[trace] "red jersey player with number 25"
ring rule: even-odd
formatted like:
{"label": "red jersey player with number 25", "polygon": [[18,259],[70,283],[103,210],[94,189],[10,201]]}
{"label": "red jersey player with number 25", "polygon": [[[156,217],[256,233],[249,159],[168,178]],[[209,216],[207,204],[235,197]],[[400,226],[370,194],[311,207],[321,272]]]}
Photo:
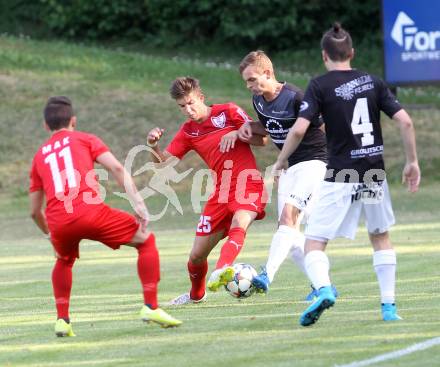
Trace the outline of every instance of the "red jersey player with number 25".
{"label": "red jersey player with number 25", "polygon": [[[198,80],[190,77],[182,77],[174,80],[170,89],[171,96],[177,103],[181,111],[188,119],[182,126],[164,151],[160,150],[157,144],[165,130],[157,127],[148,132],[147,144],[154,149],[153,159],[164,161],[172,157],[180,159],[191,150],[197,152],[212,172],[215,189],[205,206],[201,216],[187,266],[192,287],[189,293],[185,293],[171,301],[171,305],[179,305],[202,302],[206,299],[205,284],[208,269],[207,256],[222,238],[228,237],[221,249],[219,258],[207,284],[208,290],[215,291],[232,279],[234,273],[232,265],[243,245],[247,228],[255,220],[264,218],[265,197],[264,184],[249,144],[238,139],[238,129],[250,118],[243,110],[233,103],[206,105]],[[255,134],[250,144],[263,145],[267,142],[265,137]]]}
{"label": "red jersey player with number 25", "polygon": [[[91,134],[75,131],[76,123],[71,101],[66,97],[61,96],[49,98],[44,110],[45,128],[51,133],[51,137],[40,147],[34,157],[30,175],[30,191],[31,215],[36,224],[44,233],[49,235],[56,255],[56,261],[52,274],[52,281],[58,319],[55,325],[56,336],[74,336],[69,316],[69,308],[72,283],[72,268],[79,255],[79,244],[82,239],[98,240],[113,249],[118,249],[122,244],[137,248],[138,254],[137,269],[143,290],[144,304],[141,310],[141,319],[145,321],[153,321],[164,327],[178,326],[182,323],[157,307],[157,286],[160,276],[158,251],[156,247],[154,234],[147,230],[148,212],[143,200],[138,193],[130,175],[99,138]],[[121,187],[125,189],[137,216],[106,206],[100,196],[94,168],[95,162],[99,163],[111,173]],[[44,198],[47,202],[45,213],[43,211]]]}

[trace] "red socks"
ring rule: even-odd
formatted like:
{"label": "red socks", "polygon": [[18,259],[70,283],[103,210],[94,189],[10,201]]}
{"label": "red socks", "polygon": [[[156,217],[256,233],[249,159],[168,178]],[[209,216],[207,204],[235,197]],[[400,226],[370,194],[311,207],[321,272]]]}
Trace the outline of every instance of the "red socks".
{"label": "red socks", "polygon": [[[155,237],[152,232],[147,240],[137,247],[138,253],[138,259],[137,264],[138,274],[142,285],[144,298],[144,303],[152,309],[158,308],[157,299],[157,286],[160,279],[160,272],[159,255],[155,243]],[[57,259],[52,272],[52,282],[58,318],[69,319],[69,310],[70,296],[72,285],[72,268],[76,259],[62,260],[64,259]]]}
{"label": "red socks", "polygon": [[57,318],[69,319],[69,311],[70,297],[72,285],[72,268],[76,259],[74,258],[69,260],[57,259],[52,272],[52,282],[57,312]]}
{"label": "red socks", "polygon": [[[215,268],[218,269],[226,265],[231,265],[235,260],[242,248],[246,234],[245,230],[239,227],[236,227],[229,230],[228,234],[228,238],[221,248],[220,255]],[[190,293],[191,300],[199,300],[205,295],[205,286],[206,276],[208,269],[208,263],[206,259],[202,264],[195,264],[188,260],[188,271],[192,285]]]}
{"label": "red socks", "polygon": [[219,269],[226,265],[231,265],[233,263],[240,252],[244,242],[246,231],[240,227],[236,227],[230,229],[228,233],[228,239],[223,245],[221,249],[220,256],[218,260],[216,265],[216,269]]}
{"label": "red socks", "polygon": [[144,303],[152,309],[156,309],[158,307],[157,298],[157,286],[160,279],[160,270],[159,255],[156,246],[154,233],[151,233],[145,242],[137,247],[138,253],[138,258],[137,265],[138,273],[143,289]]}
{"label": "red socks", "polygon": [[193,264],[189,259],[187,266],[190,279],[192,285],[191,289],[190,294],[191,299],[196,300],[200,300],[205,294],[205,286],[206,276],[208,269],[208,264],[207,260],[200,264]]}

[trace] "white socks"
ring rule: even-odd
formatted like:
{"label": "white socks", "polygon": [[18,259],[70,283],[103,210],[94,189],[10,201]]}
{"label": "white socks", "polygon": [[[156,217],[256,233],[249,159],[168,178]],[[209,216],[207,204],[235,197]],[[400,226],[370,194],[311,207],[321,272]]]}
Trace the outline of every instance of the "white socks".
{"label": "white socks", "polygon": [[322,251],[315,250],[308,253],[305,257],[304,261],[307,274],[313,285],[315,289],[319,290],[322,287],[327,286],[331,286],[331,282],[329,276],[329,271],[330,267],[329,260],[326,254]]}
{"label": "white socks", "polygon": [[304,251],[305,239],[304,234],[296,230],[296,236],[294,242],[294,244],[290,251],[289,255],[291,259],[307,277],[307,273],[304,262]]}
{"label": "white socks", "polygon": [[387,250],[375,251],[373,255],[373,264],[378,280],[380,289],[381,297],[381,303],[395,303],[395,284],[396,262],[396,252],[392,249]]}
{"label": "white socks", "polygon": [[289,253],[292,248],[291,256],[293,260],[305,274],[304,261],[304,235],[297,230],[286,225],[280,225],[277,231],[273,236],[269,252],[269,256],[266,265],[266,269],[269,280],[272,282],[275,274]]}

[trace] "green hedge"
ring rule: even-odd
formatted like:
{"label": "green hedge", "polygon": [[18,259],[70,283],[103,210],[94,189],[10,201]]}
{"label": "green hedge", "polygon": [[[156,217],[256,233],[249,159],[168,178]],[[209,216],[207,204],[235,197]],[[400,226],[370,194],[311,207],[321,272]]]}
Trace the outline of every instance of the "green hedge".
{"label": "green hedge", "polygon": [[42,4],[38,1],[12,0],[0,0],[0,33],[9,33],[19,35],[23,34],[30,35],[48,35],[50,31],[47,25],[46,25],[41,21],[43,8]]}
{"label": "green hedge", "polygon": [[308,47],[319,40],[323,31],[329,27],[333,21],[338,20],[351,31],[356,41],[368,44],[380,40],[380,2],[376,0],[351,1],[349,7],[346,0],[320,1],[316,0],[180,0],[40,0],[32,2],[12,0],[5,6],[15,10],[8,12],[19,24],[23,19],[40,23],[46,32],[58,36],[89,40],[130,39],[138,41],[146,39],[165,46],[207,43],[222,44],[232,47],[251,48],[262,47],[275,51]]}
{"label": "green hedge", "polygon": [[47,26],[53,32],[65,36],[84,39],[135,38],[142,38],[144,34],[150,30],[148,1],[139,0],[44,0],[39,0],[41,4]]}
{"label": "green hedge", "polygon": [[361,2],[352,1],[349,8],[346,1],[336,0],[331,1],[305,0],[202,0],[198,1],[182,0],[171,3],[167,0],[150,0],[149,7],[153,26],[162,42],[213,42],[226,43],[232,46],[244,46],[248,48],[263,47],[267,49],[280,50],[287,48],[303,48],[320,40],[323,31],[330,27],[335,20],[341,21],[351,32],[356,40],[364,42],[374,42],[380,38],[380,13],[379,2],[375,0],[369,0]]}

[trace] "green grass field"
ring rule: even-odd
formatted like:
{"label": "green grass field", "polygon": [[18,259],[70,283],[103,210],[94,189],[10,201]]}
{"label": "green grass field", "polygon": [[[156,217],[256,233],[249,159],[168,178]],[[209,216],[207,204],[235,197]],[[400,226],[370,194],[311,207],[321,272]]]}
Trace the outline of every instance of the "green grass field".
{"label": "green grass field", "polygon": [[[53,332],[55,313],[50,280],[53,259],[50,244],[42,238],[27,214],[27,174],[33,153],[47,136],[41,125],[42,109],[47,98],[52,95],[69,95],[76,105],[80,128],[103,137],[122,161],[131,147],[144,143],[145,132],[157,125],[167,128],[165,142],[169,140],[182,120],[174,103],[168,96],[168,86],[177,75],[193,75],[200,79],[210,103],[236,102],[251,113],[250,96],[235,68],[242,55],[229,55],[222,58],[187,54],[182,56],[144,50],[136,52],[0,36],[0,220],[2,227],[0,234],[0,366],[245,366],[336,366],[371,358],[440,336],[440,251],[439,247],[440,217],[438,210],[440,160],[438,156],[440,110],[439,87],[407,88],[399,90],[399,97],[413,116],[417,131],[419,156],[423,174],[421,190],[417,195],[409,195],[397,184],[404,159],[398,131],[388,119],[384,119],[385,154],[398,224],[391,232],[399,258],[397,288],[399,311],[404,321],[387,324],[380,321],[378,291],[366,232],[361,230],[356,241],[334,241],[329,247],[333,280],[341,294],[336,306],[325,314],[316,326],[306,329],[298,325],[298,317],[307,305],[302,300],[309,290],[308,282],[289,260],[282,266],[268,296],[254,296],[240,303],[224,292],[209,295],[208,303],[169,311],[185,322],[179,329],[169,330],[142,324],[138,318],[142,298],[135,268],[136,254],[131,248],[113,252],[98,244],[84,241],[81,258],[75,266],[71,314],[77,338],[56,339]],[[183,216],[171,207],[165,217],[150,225],[156,232],[161,256],[162,274],[159,299],[163,303],[188,290],[186,263],[198,216],[191,208],[188,180],[176,186],[182,203]],[[239,261],[250,263],[257,267],[265,262],[270,241],[275,228],[274,204],[269,204],[267,219],[252,226]],[[319,59],[309,60],[311,53],[281,55],[279,77],[304,87],[311,76],[321,72]],[[440,345],[377,364],[381,366],[440,366]],[[276,158],[276,149],[255,150],[262,169]],[[163,207],[164,201],[159,195],[147,201],[150,211],[157,214]],[[190,167],[198,168],[202,163],[191,154],[177,169],[181,172]],[[129,210],[127,203],[110,194],[106,198],[113,205]],[[218,248],[209,259],[212,267],[218,255]],[[148,176],[136,178],[144,186]]]}
{"label": "green grass field", "polygon": [[[440,285],[439,216],[436,202],[431,199],[440,195],[439,186],[427,185],[416,195],[409,195],[401,186],[392,188],[398,224],[391,232],[399,258],[397,288],[399,311],[404,321],[384,324],[380,319],[377,282],[372,267],[371,251],[365,230],[360,230],[356,241],[337,240],[329,246],[333,280],[341,294],[336,306],[325,314],[314,327],[300,328],[297,319],[307,304],[301,300],[309,290],[307,281],[288,259],[284,263],[267,297],[256,295],[238,302],[223,291],[209,295],[207,303],[168,310],[185,322],[179,329],[162,329],[154,325],[143,324],[138,318],[141,296],[135,268],[136,252],[129,248],[113,252],[98,243],[83,241],[82,256],[75,266],[71,315],[77,337],[57,339],[53,332],[55,314],[51,291],[50,275],[53,261],[50,244],[42,238],[24,212],[25,203],[22,199],[2,200],[0,216],[4,225],[0,240],[0,366],[168,366],[334,366],[370,358],[440,336]],[[169,215],[151,226],[156,230],[161,257],[162,271],[159,300],[163,303],[188,289],[186,266],[187,255],[191,246],[196,216],[186,212],[184,221]],[[273,210],[269,210],[269,217],[251,228],[239,260],[257,266],[264,263],[274,226]],[[440,364],[440,345],[377,365],[383,366],[435,366]],[[217,248],[210,257],[210,266],[214,263],[218,253]]]}

